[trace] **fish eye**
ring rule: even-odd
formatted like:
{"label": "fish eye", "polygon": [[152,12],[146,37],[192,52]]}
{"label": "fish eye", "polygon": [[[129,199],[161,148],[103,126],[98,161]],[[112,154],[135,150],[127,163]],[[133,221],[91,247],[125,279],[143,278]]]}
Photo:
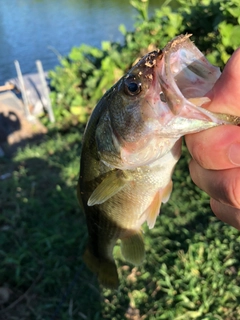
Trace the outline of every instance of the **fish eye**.
{"label": "fish eye", "polygon": [[125,79],[125,83],[124,86],[125,84],[124,90],[125,88],[125,93],[132,96],[139,94],[141,91],[141,83],[136,80],[136,79],[132,77],[128,77],[130,78]]}

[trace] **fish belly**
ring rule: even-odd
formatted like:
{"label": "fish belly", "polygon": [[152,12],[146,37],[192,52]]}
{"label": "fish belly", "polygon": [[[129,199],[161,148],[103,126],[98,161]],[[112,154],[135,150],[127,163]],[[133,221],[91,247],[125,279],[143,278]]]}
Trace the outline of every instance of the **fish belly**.
{"label": "fish belly", "polygon": [[133,180],[129,181],[123,189],[106,201],[101,204],[84,208],[88,211],[87,218],[89,237],[89,243],[86,251],[84,257],[86,263],[92,271],[98,274],[99,281],[105,286],[112,288],[117,288],[119,281],[116,266],[112,253],[117,240],[121,239],[121,248],[123,256],[127,261],[137,265],[143,261],[145,253],[143,236],[141,229],[142,224],[146,221],[151,228],[154,226],[156,219],[159,214],[161,203],[166,201],[170,196],[172,185],[171,178],[174,167],[180,156],[180,143],[177,143],[175,147],[167,154],[150,165],[137,168],[132,171],[133,176]]}

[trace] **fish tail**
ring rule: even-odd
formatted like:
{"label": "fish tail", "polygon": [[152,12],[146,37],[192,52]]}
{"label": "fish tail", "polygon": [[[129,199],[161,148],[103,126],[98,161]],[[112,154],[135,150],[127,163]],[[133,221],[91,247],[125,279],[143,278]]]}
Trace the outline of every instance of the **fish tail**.
{"label": "fish tail", "polygon": [[119,285],[119,281],[117,269],[116,265],[114,261],[107,260],[103,260],[100,265],[98,277],[100,283],[104,286],[111,289],[117,289]]}
{"label": "fish tail", "polygon": [[144,258],[145,254],[144,242],[141,230],[137,231],[134,231],[129,237],[123,238],[121,240],[121,250],[123,255],[126,260],[135,265],[137,265],[141,264]]}
{"label": "fish tail", "polygon": [[94,273],[98,273],[100,265],[100,262],[98,258],[90,252],[89,248],[87,247],[83,256],[83,260],[84,262],[90,270]]}
{"label": "fish tail", "polygon": [[99,282],[105,287],[112,289],[117,289],[119,285],[119,281],[117,269],[116,265],[114,261],[103,257],[99,258],[97,257],[87,248],[84,254],[83,259],[85,263],[91,271],[97,274]]}

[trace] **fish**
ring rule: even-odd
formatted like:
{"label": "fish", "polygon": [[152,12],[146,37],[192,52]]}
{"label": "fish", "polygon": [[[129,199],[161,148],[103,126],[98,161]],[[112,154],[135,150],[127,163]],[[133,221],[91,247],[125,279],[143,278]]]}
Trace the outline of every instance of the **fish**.
{"label": "fish", "polygon": [[171,177],[175,166],[181,155],[181,138],[186,134],[193,133],[220,125],[229,124],[240,124],[239,118],[233,115],[212,113],[202,106],[210,100],[205,96],[221,75],[219,68],[211,65],[205,57],[189,38],[191,35],[179,35],[167,44],[162,50],[158,49],[142,57],[124,76],[105,93],[93,110],[84,132],[80,162],[80,171],[77,189],[78,200],[85,213],[88,235],[88,242],[83,257],[84,262],[92,272],[97,274],[100,284],[111,289],[119,288],[119,279],[116,264],[113,255],[113,250],[116,243],[120,238],[121,252],[126,261],[135,265],[139,265],[144,261],[145,253],[142,226],[146,221],[149,228],[153,228],[160,211],[161,203],[166,203],[171,195],[173,185]]}

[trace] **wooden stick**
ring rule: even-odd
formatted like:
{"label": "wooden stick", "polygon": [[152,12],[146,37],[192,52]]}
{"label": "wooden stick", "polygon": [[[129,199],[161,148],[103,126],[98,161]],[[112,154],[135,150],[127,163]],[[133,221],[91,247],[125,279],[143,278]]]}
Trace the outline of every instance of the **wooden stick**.
{"label": "wooden stick", "polygon": [[20,86],[20,88],[23,100],[25,114],[28,119],[32,118],[31,117],[31,114],[29,108],[29,104],[28,97],[26,92],[23,78],[22,73],[21,71],[19,62],[16,59],[14,62],[18,78]]}
{"label": "wooden stick", "polygon": [[51,100],[50,100],[48,88],[46,80],[43,69],[42,64],[40,60],[38,60],[37,59],[36,64],[40,78],[42,84],[43,90],[44,95],[47,101],[47,105],[46,106],[50,121],[50,122],[54,123],[55,121],[55,119],[51,104]]}
{"label": "wooden stick", "polygon": [[9,83],[6,84],[2,86],[0,86],[0,92],[3,91],[13,90],[15,87],[13,84]]}

